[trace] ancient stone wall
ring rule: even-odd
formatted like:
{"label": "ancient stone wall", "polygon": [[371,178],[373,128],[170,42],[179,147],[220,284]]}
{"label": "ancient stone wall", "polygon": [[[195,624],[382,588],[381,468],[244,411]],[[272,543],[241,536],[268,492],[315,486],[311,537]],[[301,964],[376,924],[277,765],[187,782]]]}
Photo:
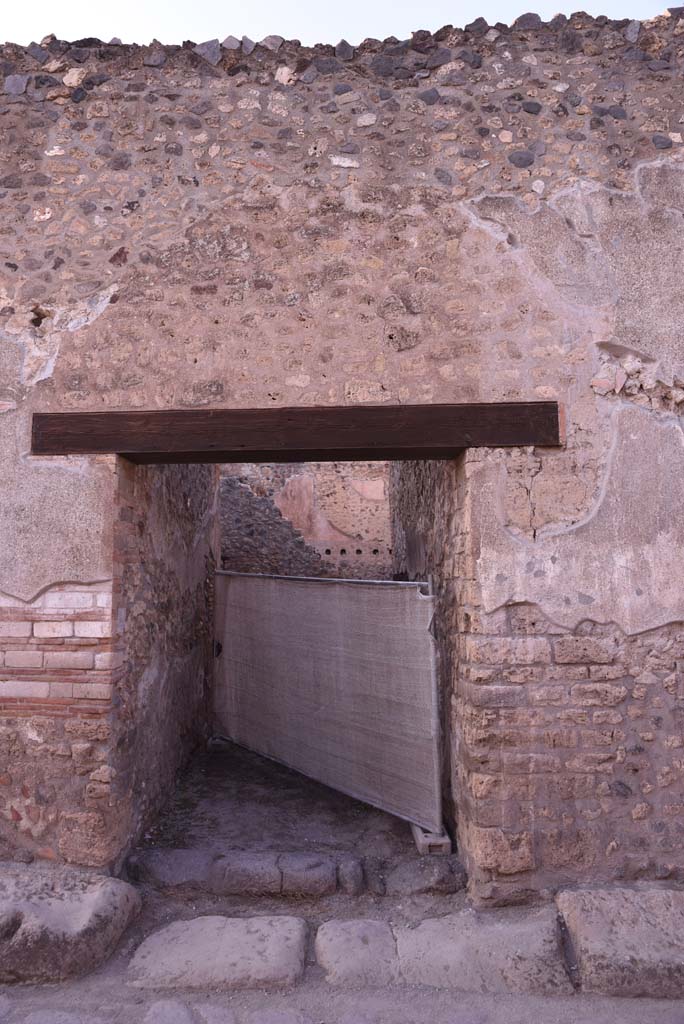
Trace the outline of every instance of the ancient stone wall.
{"label": "ancient stone wall", "polygon": [[134,466],[120,459],[118,518],[115,528],[114,611],[117,633],[115,652],[119,706],[113,744],[114,799],[128,814],[119,844],[123,851],[168,800],[178,773],[194,750],[210,736],[211,686],[213,671],[213,589],[218,552],[217,507],[218,472],[215,466]]}
{"label": "ancient stone wall", "polygon": [[117,509],[111,552],[110,578],[94,584],[62,583],[46,589],[30,602],[4,596],[0,600],[0,854],[58,859],[99,867],[116,865],[123,850],[167,798],[178,770],[194,747],[209,735],[209,691],[212,669],[212,593],[216,553],[215,520],[217,475],[213,467],[134,467],[120,459],[113,469],[112,506]]}
{"label": "ancient stone wall", "polygon": [[[679,870],[675,843],[684,796],[680,680],[683,646],[684,353],[681,339],[684,187],[681,84],[684,20],[679,9],[647,23],[559,16],[547,24],[528,14],[509,28],[478,20],[467,27],[349,46],[303,48],[293,41],[144,47],[60,42],[0,49],[0,526],[0,591],[16,622],[30,622],[31,634],[1,637],[0,699],[8,743],[0,769],[4,829],[58,857],[90,850],[104,864],[112,851],[92,841],[103,818],[85,799],[103,800],[93,758],[120,770],[84,731],[74,743],[94,743],[78,780],[56,684],[112,684],[114,702],[96,710],[137,759],[145,744],[133,737],[145,678],[99,676],[88,658],[56,678],[20,675],[6,653],[43,654],[30,609],[64,586],[104,592],[113,576],[113,536],[124,502],[111,459],[37,459],[29,456],[32,412],[555,399],[563,406],[563,448],[468,454],[458,477],[459,584],[442,607],[458,605],[459,627],[448,643],[457,708],[452,773],[462,849],[481,894],[534,892],[559,877],[627,876],[629,861],[651,876]],[[143,815],[123,778],[120,807],[130,829]],[[150,469],[139,478],[151,512],[163,503]],[[436,539],[447,511],[417,510]],[[200,567],[176,580],[184,594],[198,594]],[[426,542],[426,566],[450,578],[434,544]],[[421,475],[419,493],[446,496],[447,484]],[[43,837],[30,838],[26,821],[53,814]],[[107,637],[79,637],[92,654],[108,654]],[[154,640],[168,605],[161,601],[147,623]],[[64,756],[65,789],[46,790]],[[84,653],[70,635],[63,638],[66,656]]]}
{"label": "ancient stone wall", "polygon": [[46,589],[30,603],[4,596],[0,597],[0,850],[0,857],[8,858],[34,855],[49,859],[64,858],[101,867],[113,854],[100,798],[110,782],[108,762],[112,729],[112,643],[111,582],[96,584],[60,584]]}
{"label": "ancient stone wall", "polygon": [[389,579],[392,574],[392,559],[388,491],[389,469],[386,463],[311,463],[307,464],[247,465],[224,466],[221,485],[221,535],[223,567],[234,571],[366,579]]}
{"label": "ancient stone wall", "polygon": [[[537,603],[512,600],[489,606],[482,579],[504,579],[506,563],[485,541],[491,496],[480,488],[480,474],[489,472],[496,454],[469,452],[460,463],[398,463],[391,479],[396,566],[413,578],[431,577],[438,597],[435,628],[441,655],[448,765],[459,846],[467,861],[473,892],[483,901],[510,902],[577,881],[653,878],[683,880],[682,840],[684,716],[684,621],[632,633],[609,618],[593,621],[588,612],[576,622],[546,616]],[[538,573],[541,563],[531,544],[528,571]],[[619,563],[619,554],[593,544],[592,549]],[[572,567],[566,565],[568,595],[573,582]],[[516,462],[522,453],[511,452],[506,458]]]}

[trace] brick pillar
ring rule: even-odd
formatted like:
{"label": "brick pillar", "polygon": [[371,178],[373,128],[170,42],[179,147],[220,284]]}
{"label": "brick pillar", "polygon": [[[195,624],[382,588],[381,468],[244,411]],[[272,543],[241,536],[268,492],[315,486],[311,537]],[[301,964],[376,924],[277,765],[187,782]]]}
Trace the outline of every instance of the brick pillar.
{"label": "brick pillar", "polygon": [[112,651],[112,594],[110,581],[94,584],[57,584],[27,603],[0,595],[0,850],[9,856],[22,848],[40,857],[104,867],[112,856],[113,846],[108,810],[112,777],[108,747],[115,670]]}
{"label": "brick pillar", "polygon": [[599,623],[587,618],[571,629],[549,620],[535,604],[513,603],[486,612],[478,580],[479,538],[476,493],[477,456],[468,456],[473,472],[463,509],[466,550],[462,563],[452,724],[459,847],[467,863],[472,894],[479,900],[504,903],[548,893],[562,886],[622,879],[684,879],[682,810],[684,806],[684,687],[683,661],[684,625],[677,623],[629,636],[612,623]]}

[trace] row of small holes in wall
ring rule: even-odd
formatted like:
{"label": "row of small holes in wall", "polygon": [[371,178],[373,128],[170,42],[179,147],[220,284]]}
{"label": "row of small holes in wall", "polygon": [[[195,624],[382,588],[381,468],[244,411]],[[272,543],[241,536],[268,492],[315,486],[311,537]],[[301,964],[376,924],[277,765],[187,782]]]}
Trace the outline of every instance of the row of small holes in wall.
{"label": "row of small holes in wall", "polygon": [[[348,554],[346,547],[339,550],[339,554],[343,556]],[[379,555],[380,551],[377,547],[371,550],[373,555]],[[363,555],[363,550],[361,549],[355,549],[355,555]],[[332,549],[325,549],[325,555],[332,555]],[[392,554],[392,549],[388,547],[388,554]]]}

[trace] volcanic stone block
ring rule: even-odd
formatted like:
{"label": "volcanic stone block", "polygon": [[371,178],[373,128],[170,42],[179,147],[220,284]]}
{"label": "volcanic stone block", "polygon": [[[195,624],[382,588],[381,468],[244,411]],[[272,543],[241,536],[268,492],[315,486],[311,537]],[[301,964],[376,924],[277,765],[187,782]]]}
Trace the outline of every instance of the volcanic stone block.
{"label": "volcanic stone block", "polygon": [[360,919],[345,921],[328,921],[318,929],[315,942],[315,950],[318,963],[326,970],[326,979],[330,984],[367,985],[379,986],[395,983],[398,979],[398,962],[395,939],[388,923],[380,921]]}
{"label": "volcanic stone block", "polygon": [[338,885],[341,891],[348,895],[355,896],[359,895],[364,889],[364,873],[362,863],[360,859],[351,855],[340,857],[337,864],[337,877]]}
{"label": "volcanic stone block", "polygon": [[177,921],[150,935],[136,951],[129,968],[132,983],[141,988],[174,989],[178,988],[226,990],[269,987],[292,986],[300,979],[304,969],[307,928],[303,919],[288,916],[239,918],[206,916],[187,921]]}
{"label": "volcanic stone block", "polygon": [[278,863],[279,857],[278,853],[247,853],[238,851],[229,853],[216,859],[211,867],[209,885],[211,892],[223,895],[277,895],[281,892],[282,874]]}
{"label": "volcanic stone block", "polygon": [[288,853],[280,856],[278,864],[282,874],[282,893],[288,895],[298,895],[317,896],[335,893],[337,886],[337,872],[336,863],[331,858],[305,853]]}
{"label": "volcanic stone block", "polygon": [[140,898],[134,888],[121,880],[78,872],[69,869],[7,863],[0,864],[0,982],[52,982],[91,971],[107,959],[127,926],[140,910]]}
{"label": "volcanic stone block", "polygon": [[211,851],[200,849],[168,849],[161,848],[141,851],[129,861],[129,871],[133,877],[148,881],[162,888],[189,885],[204,887],[208,881],[212,862],[215,856]]}
{"label": "volcanic stone block", "polygon": [[401,973],[405,983],[494,994],[564,995],[573,991],[564,967],[556,916],[552,907],[530,913],[479,914],[469,910],[436,919],[425,920],[416,928],[395,928]]}
{"label": "volcanic stone block", "polygon": [[640,891],[616,888],[585,891],[568,891],[557,894],[556,903],[567,927],[572,950],[577,963],[582,991],[614,996],[678,998],[684,997],[684,892],[655,889]]}
{"label": "volcanic stone block", "polygon": [[142,1024],[194,1024],[194,1019],[191,1012],[188,1007],[184,1004],[175,1000],[163,1000],[155,1002],[151,1005],[144,1016]]}
{"label": "volcanic stone block", "polygon": [[386,880],[386,895],[411,895],[425,893],[453,893],[464,889],[467,883],[467,877],[462,864],[456,857],[442,857],[426,856],[409,860],[393,869]]}

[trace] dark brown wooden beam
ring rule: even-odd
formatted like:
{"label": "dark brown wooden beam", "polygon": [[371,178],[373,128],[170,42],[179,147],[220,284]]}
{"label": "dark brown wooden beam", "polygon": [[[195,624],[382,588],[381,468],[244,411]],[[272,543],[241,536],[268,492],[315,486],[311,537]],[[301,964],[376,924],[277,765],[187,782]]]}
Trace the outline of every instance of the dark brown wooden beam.
{"label": "dark brown wooden beam", "polygon": [[32,447],[33,455],[120,454],[138,463],[322,461],[357,461],[393,459],[453,458],[466,447],[557,446],[561,443],[558,405],[554,402],[519,402],[507,403],[437,404],[290,408],[38,413],[33,416]]}

